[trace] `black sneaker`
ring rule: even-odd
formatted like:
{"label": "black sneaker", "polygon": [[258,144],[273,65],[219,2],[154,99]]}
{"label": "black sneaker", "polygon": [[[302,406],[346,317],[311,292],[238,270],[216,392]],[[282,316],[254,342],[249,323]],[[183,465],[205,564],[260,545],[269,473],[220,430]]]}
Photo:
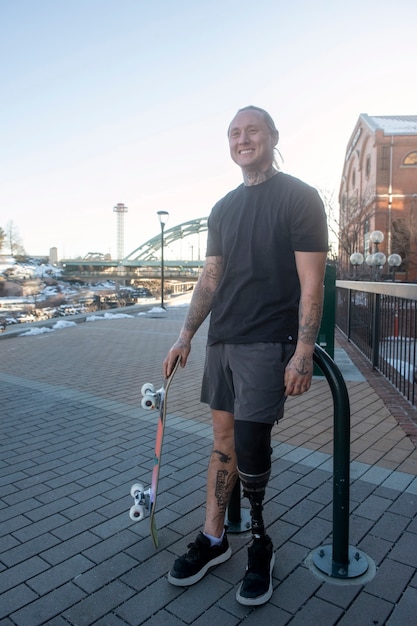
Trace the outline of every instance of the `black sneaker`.
{"label": "black sneaker", "polygon": [[174,566],[168,574],[168,581],[172,584],[178,586],[189,586],[201,580],[208,571],[215,566],[228,560],[232,554],[225,531],[221,545],[215,546],[211,546],[210,541],[204,534],[200,532],[195,542],[188,544],[189,552],[175,560]]}
{"label": "black sneaker", "polygon": [[237,601],[241,604],[251,606],[257,606],[265,603],[271,598],[273,590],[272,583],[272,573],[275,561],[275,556],[273,550],[273,545],[269,536],[262,537],[264,538],[254,539],[248,550],[248,564],[245,576],[237,592],[236,597]]}

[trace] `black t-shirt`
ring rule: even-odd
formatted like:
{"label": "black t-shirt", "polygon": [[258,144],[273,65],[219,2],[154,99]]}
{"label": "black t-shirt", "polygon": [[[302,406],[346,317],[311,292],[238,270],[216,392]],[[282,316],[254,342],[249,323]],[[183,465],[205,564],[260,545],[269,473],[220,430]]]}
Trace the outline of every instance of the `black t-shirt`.
{"label": "black t-shirt", "polygon": [[223,274],[213,302],[207,343],[295,342],[297,338],[300,288],[295,262],[294,251],[314,252],[327,250],[327,225],[323,204],[316,190],[299,180],[284,173],[279,173],[262,184],[251,186],[241,185],[221,199],[213,208],[208,221],[207,256],[221,256],[223,260]]}

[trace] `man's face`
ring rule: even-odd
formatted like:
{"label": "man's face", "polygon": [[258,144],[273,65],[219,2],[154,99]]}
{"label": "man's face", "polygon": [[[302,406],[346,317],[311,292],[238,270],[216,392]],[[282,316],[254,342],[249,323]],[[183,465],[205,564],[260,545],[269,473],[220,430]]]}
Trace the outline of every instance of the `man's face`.
{"label": "man's face", "polygon": [[229,131],[229,144],[231,157],[235,163],[241,167],[243,171],[267,171],[272,165],[274,157],[274,149],[278,140],[278,136],[271,133],[261,113],[251,110],[246,110],[237,114],[230,124]]}

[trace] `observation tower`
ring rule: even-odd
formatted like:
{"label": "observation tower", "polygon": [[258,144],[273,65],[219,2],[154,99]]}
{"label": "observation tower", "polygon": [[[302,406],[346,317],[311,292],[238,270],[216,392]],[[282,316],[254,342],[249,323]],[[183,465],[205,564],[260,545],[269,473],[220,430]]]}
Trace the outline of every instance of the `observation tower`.
{"label": "observation tower", "polygon": [[122,260],[124,257],[124,216],[128,209],[123,203],[119,203],[112,209],[117,215],[117,260]]}

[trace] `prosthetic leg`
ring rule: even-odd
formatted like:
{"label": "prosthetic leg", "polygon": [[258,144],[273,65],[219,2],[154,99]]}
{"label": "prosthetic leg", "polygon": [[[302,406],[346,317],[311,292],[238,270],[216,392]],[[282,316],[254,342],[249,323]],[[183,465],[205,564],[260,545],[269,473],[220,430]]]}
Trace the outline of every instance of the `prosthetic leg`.
{"label": "prosthetic leg", "polygon": [[259,539],[265,536],[265,530],[262,512],[263,510],[263,502],[265,494],[265,489],[268,483],[270,475],[270,469],[262,474],[254,475],[244,473],[238,468],[239,475],[243,489],[243,495],[248,498],[251,505],[250,512],[252,523],[252,532],[253,538]]}
{"label": "prosthetic leg", "polygon": [[248,422],[235,422],[235,444],[239,476],[242,484],[244,496],[248,498],[251,506],[252,533],[255,538],[265,537],[265,531],[262,513],[266,487],[269,480],[271,469],[271,426],[268,424]]}
{"label": "prosthetic leg", "polygon": [[271,426],[264,424],[245,422],[235,423],[235,445],[239,475],[243,488],[244,495],[249,499],[252,524],[252,542],[248,549],[248,563],[243,580],[237,591],[236,596],[237,601],[243,605],[254,606],[263,604],[269,600],[273,593],[272,575],[275,559],[272,542],[266,533],[262,513],[266,487],[269,480],[271,469],[271,453],[270,440]]}

